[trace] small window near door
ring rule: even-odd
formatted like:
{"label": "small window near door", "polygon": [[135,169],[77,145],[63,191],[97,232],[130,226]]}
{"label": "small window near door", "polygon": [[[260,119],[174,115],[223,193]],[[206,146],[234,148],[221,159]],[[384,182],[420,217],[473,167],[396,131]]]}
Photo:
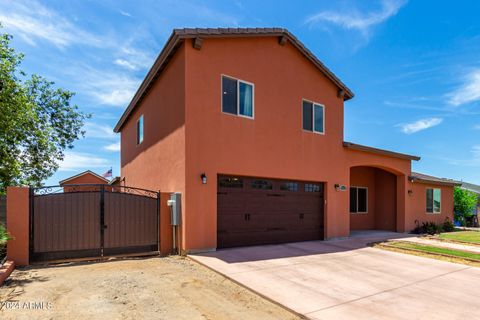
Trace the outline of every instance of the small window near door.
{"label": "small window near door", "polygon": [[136,138],[137,145],[141,144],[143,142],[144,136],[144,119],[143,115],[141,115],[138,120],[136,125],[137,133],[137,140]]}
{"label": "small window near door", "polygon": [[243,179],[238,177],[219,177],[218,180],[218,185],[219,187],[228,188],[243,188]]}
{"label": "small window near door", "polygon": [[428,213],[437,214],[441,213],[441,189],[435,188],[427,188],[426,191],[426,212]]}
{"label": "small window near door", "polygon": [[271,181],[265,180],[252,180],[251,185],[252,189],[271,190],[273,189],[273,185]]}
{"label": "small window near door", "polygon": [[316,184],[306,183],[304,186],[304,191],[307,192],[320,192],[321,190],[321,189],[320,185]]}
{"label": "small window near door", "polygon": [[350,187],[350,212],[353,213],[367,213],[368,211],[368,189],[365,187]]}
{"label": "small window near door", "polygon": [[302,105],[303,125],[303,129],[305,130],[323,134],[324,130],[325,121],[324,106],[320,104],[311,102],[309,101],[303,100]]}
{"label": "small window near door", "polygon": [[294,182],[285,182],[280,185],[280,190],[285,191],[290,191],[294,192],[298,191],[298,183]]}
{"label": "small window near door", "polygon": [[254,110],[254,91],[253,84],[240,80],[232,78],[226,76],[222,76],[222,112],[252,118],[253,118]]}

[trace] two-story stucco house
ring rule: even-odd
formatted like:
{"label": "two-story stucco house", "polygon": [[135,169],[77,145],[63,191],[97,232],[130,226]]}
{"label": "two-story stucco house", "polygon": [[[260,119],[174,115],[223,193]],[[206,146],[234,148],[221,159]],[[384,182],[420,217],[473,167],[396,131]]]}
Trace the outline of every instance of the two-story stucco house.
{"label": "two-story stucco house", "polygon": [[174,31],[116,126],[115,131],[121,133],[121,174],[127,184],[145,188],[182,193],[183,220],[181,230],[181,248],[187,252],[211,250],[225,247],[347,237],[351,230],[373,229],[405,232],[414,228],[415,220],[441,222],[453,216],[453,181],[411,173],[411,161],[418,161],[419,157],[363,146],[344,141],[344,102],[354,97],[353,93],[294,36],[285,29],[273,28],[242,29],[183,29]]}

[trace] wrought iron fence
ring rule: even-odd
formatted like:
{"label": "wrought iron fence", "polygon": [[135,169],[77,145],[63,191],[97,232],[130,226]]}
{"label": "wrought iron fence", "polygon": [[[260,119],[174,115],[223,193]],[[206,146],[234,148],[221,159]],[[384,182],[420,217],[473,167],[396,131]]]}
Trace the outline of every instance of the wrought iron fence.
{"label": "wrought iron fence", "polygon": [[98,192],[100,191],[116,193],[125,193],[134,195],[145,196],[154,198],[158,197],[159,192],[151,190],[140,188],[128,186],[119,186],[104,184],[64,184],[66,185],[45,186],[43,187],[31,188],[32,195],[37,196],[55,194],[77,192]]}

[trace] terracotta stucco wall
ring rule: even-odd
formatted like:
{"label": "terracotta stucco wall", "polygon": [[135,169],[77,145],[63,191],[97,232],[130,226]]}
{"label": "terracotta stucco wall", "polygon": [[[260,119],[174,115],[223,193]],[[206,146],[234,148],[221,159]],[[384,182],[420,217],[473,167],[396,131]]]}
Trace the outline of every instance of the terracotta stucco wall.
{"label": "terracotta stucco wall", "polygon": [[13,238],[13,239],[8,242],[7,251],[7,258],[14,261],[17,266],[25,266],[29,264],[29,187],[7,187],[7,213],[6,217],[7,229]]}
{"label": "terracotta stucco wall", "polygon": [[[418,220],[420,223],[432,221],[438,224],[444,222],[447,217],[453,222],[453,186],[443,186],[431,184],[417,183],[409,183],[409,188],[413,193],[408,198],[408,200],[411,204],[411,209],[406,220],[406,231],[410,231],[415,228],[415,220]],[[437,188],[441,189],[441,213],[439,214],[426,213],[426,188]]]}
{"label": "terracotta stucco wall", "polygon": [[[185,221],[185,231],[188,235],[185,245],[187,249],[207,249],[216,247],[216,179],[218,174],[228,174],[326,182],[326,237],[349,236],[348,213],[348,192],[334,192],[333,183],[347,183],[349,174],[345,164],[345,153],[342,146],[343,136],[343,100],[337,97],[337,88],[290,44],[279,46],[277,38],[263,38],[205,39],[201,50],[193,49],[190,43],[186,43],[186,148],[187,152],[186,181],[188,214]],[[221,78],[223,74],[254,83],[255,97],[254,120],[221,113]],[[302,131],[302,98],[325,104],[325,135]],[[201,185],[200,176],[202,172],[206,172],[209,182],[205,185]]]}
{"label": "terracotta stucco wall", "polygon": [[350,213],[350,230],[371,230],[375,229],[376,197],[376,183],[375,175],[376,169],[371,167],[355,167],[350,169],[350,187],[354,186],[359,187],[366,187],[368,190],[367,209],[367,213]]}
{"label": "terracotta stucco wall", "polygon": [[411,173],[411,161],[407,159],[398,158],[380,155],[354,150],[348,150],[348,163],[350,167],[363,166],[368,166],[378,168],[386,171],[396,176],[396,231],[401,232],[405,232],[405,226],[406,216],[411,215],[411,209],[412,201],[407,201],[408,181],[408,177]]}
{"label": "terracotta stucco wall", "polygon": [[[185,196],[185,82],[185,52],[182,46],[163,72],[155,81],[153,85],[121,130],[121,176],[125,178],[124,185],[166,192],[180,192],[184,195],[182,199],[182,206],[185,213],[186,206],[184,202]],[[142,113],[144,117],[144,140],[140,145],[136,145],[136,122]]]}
{"label": "terracotta stucco wall", "polygon": [[396,231],[396,213],[397,209],[396,202],[397,195],[396,190],[396,176],[384,170],[376,169],[375,174],[375,178],[376,196],[375,200],[376,206],[375,229],[380,230]]}
{"label": "terracotta stucco wall", "polygon": [[387,230],[396,231],[396,176],[384,170],[373,167],[354,167],[350,169],[350,186],[368,187],[368,213],[350,213],[350,226],[351,230]]}

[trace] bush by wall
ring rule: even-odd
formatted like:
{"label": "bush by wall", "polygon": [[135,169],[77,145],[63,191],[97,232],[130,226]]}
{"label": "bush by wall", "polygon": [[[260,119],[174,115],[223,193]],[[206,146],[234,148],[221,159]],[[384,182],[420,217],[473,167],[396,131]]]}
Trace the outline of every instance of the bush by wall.
{"label": "bush by wall", "polygon": [[412,233],[417,234],[428,234],[432,235],[443,232],[450,232],[454,231],[454,226],[452,222],[447,218],[446,218],[444,222],[440,224],[436,224],[436,223],[432,221],[428,222],[422,222],[420,223],[417,219],[415,222],[416,226],[414,230],[412,230]]}

